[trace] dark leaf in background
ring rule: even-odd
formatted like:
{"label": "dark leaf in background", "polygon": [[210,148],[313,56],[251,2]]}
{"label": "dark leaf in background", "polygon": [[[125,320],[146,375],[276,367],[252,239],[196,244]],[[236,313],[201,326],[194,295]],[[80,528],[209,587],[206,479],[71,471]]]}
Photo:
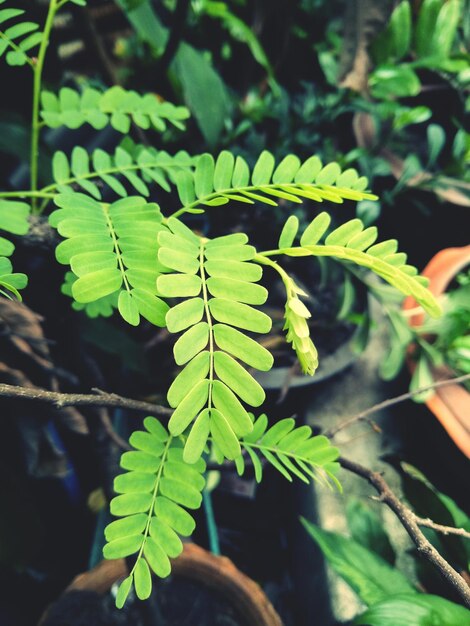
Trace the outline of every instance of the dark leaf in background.
{"label": "dark leaf in background", "polygon": [[385,531],[378,515],[373,511],[371,507],[356,499],[351,498],[348,503],[346,511],[349,528],[353,539],[364,547],[380,556],[388,562],[393,565],[395,561],[395,552]]}
{"label": "dark leaf in background", "polygon": [[414,594],[388,598],[373,606],[361,616],[355,619],[353,623],[358,626],[470,626],[470,611],[463,607],[437,596],[422,594]]}
{"label": "dark leaf in background", "polygon": [[386,599],[391,595],[400,593],[413,594],[415,590],[406,578],[397,570],[392,567],[383,559],[353,540],[332,532],[324,530],[302,518],[303,525],[319,546],[328,562],[333,568],[352,588],[364,603],[371,605]]}

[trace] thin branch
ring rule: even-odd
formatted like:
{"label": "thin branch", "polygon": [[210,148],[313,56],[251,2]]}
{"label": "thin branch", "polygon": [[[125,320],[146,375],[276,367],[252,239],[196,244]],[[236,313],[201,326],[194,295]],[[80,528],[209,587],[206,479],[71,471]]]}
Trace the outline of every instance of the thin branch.
{"label": "thin branch", "polygon": [[424,392],[446,386],[452,384],[458,384],[470,380],[470,374],[466,374],[461,376],[450,379],[435,381],[431,384],[386,400],[379,403],[349,418],[337,425],[324,432],[325,436],[332,437],[342,430],[357,422],[366,421],[368,416],[374,413],[407,400]]}
{"label": "thin branch", "polygon": [[470,608],[470,587],[462,576],[448,563],[428,540],[422,532],[419,526],[422,520],[396,496],[380,473],[369,469],[357,463],[342,457],[338,460],[343,468],[365,479],[375,488],[379,495],[380,501],[387,505],[397,516],[414,543],[419,553],[438,569],[440,573],[449,583],[464,601],[466,605]]}
{"label": "thin branch", "polygon": [[53,405],[57,408],[61,408],[65,406],[86,406],[119,407],[160,416],[165,417],[170,417],[173,411],[169,408],[142,401],[126,398],[113,393],[108,393],[97,390],[97,395],[89,394],[78,394],[54,392],[40,389],[32,389],[24,387],[5,384],[0,384],[0,397],[4,397],[48,403]]}
{"label": "thin branch", "polygon": [[455,535],[470,539],[470,532],[463,528],[456,528],[443,525],[437,523],[428,518],[423,518],[416,516],[416,520],[419,526],[426,527],[434,530],[445,535]]}

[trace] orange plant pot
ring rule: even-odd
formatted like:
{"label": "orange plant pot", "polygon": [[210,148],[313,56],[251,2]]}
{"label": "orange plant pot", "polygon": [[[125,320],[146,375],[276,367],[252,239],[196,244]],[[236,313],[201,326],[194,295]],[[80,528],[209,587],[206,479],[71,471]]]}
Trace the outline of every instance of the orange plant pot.
{"label": "orange plant pot", "polygon": [[[426,401],[426,405],[437,418],[455,443],[466,456],[470,459],[470,394],[461,384],[450,384],[435,390],[434,394]],[[437,297],[445,293],[448,286],[458,273],[470,264],[470,245],[457,248],[449,248],[441,251],[434,256],[423,271],[422,275],[430,279],[429,290]],[[433,368],[433,376],[435,380],[448,379],[454,375],[447,367]],[[424,322],[425,313],[420,311],[409,317],[409,323],[412,328],[418,327]],[[419,306],[411,296],[404,301],[403,311],[411,310]],[[412,373],[415,366],[411,358],[408,358],[408,367]]]}
{"label": "orange plant pot", "polygon": [[[235,567],[231,560],[222,556],[216,556],[204,549],[192,543],[185,543],[182,554],[172,562],[172,576],[189,579],[210,589],[231,604],[243,618],[243,623],[249,626],[283,626],[281,619],[265,594],[258,584]],[[101,561],[96,567],[79,575],[73,580],[64,593],[72,591],[92,591],[102,595],[109,592],[114,583],[118,582],[128,576],[128,570],[124,559]],[[47,619],[47,610],[38,625],[39,626]]]}

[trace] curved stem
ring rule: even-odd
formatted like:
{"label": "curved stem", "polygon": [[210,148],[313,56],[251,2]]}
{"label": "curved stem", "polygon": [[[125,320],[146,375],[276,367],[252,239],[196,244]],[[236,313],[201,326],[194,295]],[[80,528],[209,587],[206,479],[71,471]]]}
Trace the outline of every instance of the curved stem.
{"label": "curved stem", "polygon": [[[51,30],[53,25],[54,18],[57,11],[63,3],[58,2],[58,0],[51,0],[49,6],[48,12],[43,33],[43,38],[41,42],[36,63],[34,65],[33,99],[32,108],[31,139],[30,170],[30,185],[32,193],[37,192],[38,184],[39,133],[40,129],[39,108],[42,79],[42,73]],[[36,213],[37,207],[36,196],[32,196],[32,211]]]}

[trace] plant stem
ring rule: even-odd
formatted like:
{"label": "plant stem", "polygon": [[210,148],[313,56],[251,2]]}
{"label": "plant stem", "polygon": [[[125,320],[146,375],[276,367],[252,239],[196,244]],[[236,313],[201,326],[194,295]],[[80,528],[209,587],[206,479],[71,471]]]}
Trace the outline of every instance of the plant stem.
{"label": "plant stem", "polygon": [[50,193],[47,193],[43,191],[13,191],[9,192],[0,192],[0,198],[43,198],[50,199],[54,197],[54,194]]}
{"label": "plant stem", "polygon": [[[38,169],[39,147],[39,134],[40,130],[39,109],[42,80],[42,73],[51,30],[56,12],[60,6],[59,0],[51,0],[49,6],[48,12],[44,28],[43,35],[39,50],[37,59],[34,66],[33,96],[31,133],[30,176],[30,182],[31,192],[35,193],[38,189]],[[32,195],[32,209],[34,214],[37,210],[37,206],[36,197]]]}

